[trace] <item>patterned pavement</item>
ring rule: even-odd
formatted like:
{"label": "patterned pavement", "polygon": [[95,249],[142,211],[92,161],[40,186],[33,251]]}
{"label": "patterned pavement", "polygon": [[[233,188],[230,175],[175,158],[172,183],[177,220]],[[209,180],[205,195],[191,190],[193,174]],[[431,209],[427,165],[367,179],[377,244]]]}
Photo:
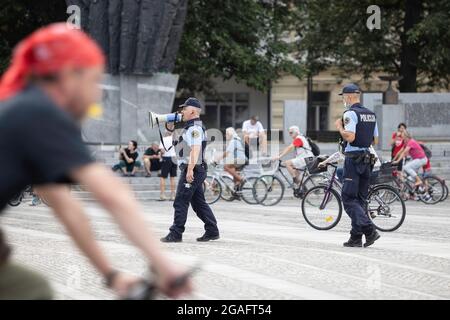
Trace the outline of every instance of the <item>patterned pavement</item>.
{"label": "patterned pavement", "polygon": [[[164,245],[174,260],[190,267],[200,262],[203,268],[195,277],[196,292],[191,299],[450,299],[450,210],[449,201],[432,206],[407,201],[407,217],[402,227],[394,233],[383,233],[381,239],[371,248],[342,248],[342,242],[348,238],[349,220],[345,214],[337,227],[330,231],[317,231],[308,226],[301,215],[299,203],[294,200],[285,200],[275,207],[251,206],[241,202],[219,202],[213,205],[221,231],[221,240],[208,243],[197,243],[194,239],[203,233],[202,224],[191,210],[189,217],[183,243]],[[103,287],[100,276],[74,246],[63,228],[44,205],[33,207],[24,204],[15,208],[11,208],[0,218],[0,222],[14,248],[14,259],[47,275],[59,299],[114,299],[112,293]],[[137,274],[146,274],[146,261],[130,244],[118,230],[106,212],[93,203],[86,203],[86,211],[91,219],[97,237],[116,267]],[[158,237],[165,235],[172,220],[172,203],[148,201],[142,204],[146,218],[152,225]]]}

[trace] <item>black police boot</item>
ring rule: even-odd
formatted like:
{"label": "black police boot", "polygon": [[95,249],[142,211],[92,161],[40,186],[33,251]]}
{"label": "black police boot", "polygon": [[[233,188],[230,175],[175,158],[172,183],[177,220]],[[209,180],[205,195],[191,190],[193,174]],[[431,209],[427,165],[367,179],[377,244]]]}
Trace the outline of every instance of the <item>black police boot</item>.
{"label": "black police boot", "polygon": [[380,238],[380,234],[375,230],[373,230],[370,234],[365,236],[366,240],[365,244],[364,242],[364,247],[367,247],[371,245],[377,240]]}
{"label": "black police boot", "polygon": [[201,237],[197,238],[196,240],[200,242],[205,242],[213,240],[217,240],[221,237],[218,235],[213,235],[215,236],[209,235],[206,234],[206,233]]}
{"label": "black police boot", "polygon": [[176,236],[175,234],[171,233],[170,232],[167,236],[160,239],[162,243],[163,242],[168,243],[182,242],[182,237],[180,236]]}
{"label": "black police boot", "polygon": [[362,236],[359,236],[351,235],[348,241],[343,243],[343,246],[346,247],[361,247],[363,246],[362,241]]}

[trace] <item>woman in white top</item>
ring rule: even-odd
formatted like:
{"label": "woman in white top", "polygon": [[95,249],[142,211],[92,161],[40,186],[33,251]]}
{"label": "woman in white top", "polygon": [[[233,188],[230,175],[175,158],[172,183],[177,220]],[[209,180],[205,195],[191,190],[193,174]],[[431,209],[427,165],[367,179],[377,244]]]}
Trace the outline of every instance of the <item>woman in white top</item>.
{"label": "woman in white top", "polygon": [[242,169],[243,166],[245,166],[246,162],[245,150],[242,142],[240,138],[237,134],[234,128],[230,127],[226,129],[226,139],[227,143],[225,152],[215,160],[217,161],[224,160],[224,170],[234,177],[233,179],[236,186],[240,185],[242,181],[242,177],[239,175],[238,170]]}

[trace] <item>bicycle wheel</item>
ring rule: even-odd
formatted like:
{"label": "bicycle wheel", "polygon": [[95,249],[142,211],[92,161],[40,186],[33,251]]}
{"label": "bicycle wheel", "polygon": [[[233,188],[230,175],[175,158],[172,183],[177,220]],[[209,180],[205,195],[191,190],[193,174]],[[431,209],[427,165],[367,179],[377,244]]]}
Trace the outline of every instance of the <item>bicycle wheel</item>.
{"label": "bicycle wheel", "polygon": [[[367,209],[369,218],[371,219],[376,228],[381,231],[390,232],[397,230],[403,224],[406,214],[406,209],[404,201],[396,189],[388,185],[378,185],[369,190]],[[391,200],[395,198],[395,202]]]}
{"label": "bicycle wheel", "polygon": [[[282,200],[284,193],[285,187],[281,180],[277,177],[272,175],[265,175],[258,178],[258,181],[261,180],[265,183],[266,187],[266,192],[265,196],[261,198],[257,195],[255,197],[259,204],[266,206],[273,206],[277,204]],[[259,182],[255,182],[258,183],[259,185]]]}
{"label": "bicycle wheel", "polygon": [[14,207],[15,207],[21,204],[21,203],[23,199],[23,193],[20,193],[8,201],[8,205]]}
{"label": "bicycle wheel", "polygon": [[302,185],[304,192],[306,192],[310,189],[314,187],[322,184],[326,184],[328,181],[326,177],[324,175],[320,174],[312,174],[305,179]]}
{"label": "bicycle wheel", "polygon": [[228,176],[224,175],[225,176],[221,176],[222,183],[223,183],[221,195],[221,198],[226,201],[232,201],[235,199],[235,195],[233,194],[234,190],[234,182],[232,178]]}
{"label": "bicycle wheel", "polygon": [[267,188],[267,184],[264,180],[257,178],[255,182],[254,183],[253,188],[254,198],[257,203],[257,204],[261,204],[265,199],[266,198],[268,193]]}
{"label": "bicycle wheel", "polygon": [[342,204],[340,195],[337,191],[326,186],[321,185],[311,188],[306,194],[302,201],[302,213],[305,220],[310,226],[318,230],[329,230],[335,227],[341,219],[342,213]]}
{"label": "bicycle wheel", "polygon": [[445,194],[445,185],[440,179],[435,176],[428,176],[423,179],[424,193],[420,194],[419,192],[418,194],[421,201],[426,204],[435,204],[441,201],[441,200]]}
{"label": "bicycle wheel", "polygon": [[250,178],[246,178],[241,188],[241,198],[247,203],[253,205],[258,204],[255,191],[254,186],[258,178],[256,177],[248,177]]}
{"label": "bicycle wheel", "polygon": [[447,186],[444,181],[444,193],[442,199],[441,197],[441,202],[445,201],[448,198],[449,192],[448,186]]}
{"label": "bicycle wheel", "polygon": [[205,199],[208,204],[212,204],[216,202],[220,199],[222,192],[222,187],[220,183],[215,177],[211,176],[207,176],[203,184]]}

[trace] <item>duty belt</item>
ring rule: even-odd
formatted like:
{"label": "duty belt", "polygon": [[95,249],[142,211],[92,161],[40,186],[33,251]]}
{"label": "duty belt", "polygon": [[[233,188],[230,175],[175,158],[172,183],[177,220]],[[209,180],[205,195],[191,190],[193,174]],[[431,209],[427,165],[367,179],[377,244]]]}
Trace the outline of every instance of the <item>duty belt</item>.
{"label": "duty belt", "polygon": [[345,157],[353,160],[357,163],[363,162],[364,163],[374,165],[375,160],[375,156],[368,151],[364,151],[360,152],[351,152],[345,153]]}

